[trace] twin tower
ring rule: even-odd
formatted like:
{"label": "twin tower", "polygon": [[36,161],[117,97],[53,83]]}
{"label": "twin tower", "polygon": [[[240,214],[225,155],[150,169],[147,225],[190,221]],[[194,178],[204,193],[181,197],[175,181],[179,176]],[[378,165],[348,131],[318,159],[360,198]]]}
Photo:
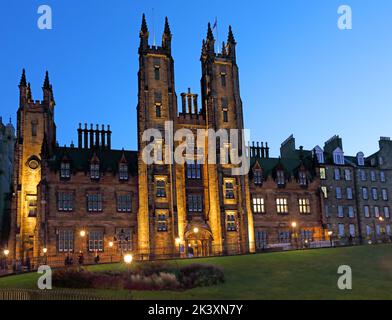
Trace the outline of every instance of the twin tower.
{"label": "twin tower", "polygon": [[[187,164],[158,164],[148,165],[143,162],[141,153],[147,143],[142,140],[143,132],[148,129],[159,129],[164,137],[165,121],[173,121],[174,130],[186,128],[196,133],[197,129],[240,129],[244,128],[242,103],[240,95],[238,69],[236,61],[236,42],[230,26],[227,42],[223,43],[221,53],[216,52],[213,32],[209,23],[206,39],[203,40],[201,54],[202,73],[201,82],[201,108],[198,107],[198,95],[189,92],[181,94],[182,107],[178,109],[172,53],[172,34],[166,17],[161,46],[150,46],[149,41],[149,32],[145,16],[143,15],[140,34],[138,85],[138,147],[139,151],[138,170],[139,192],[138,229],[138,245],[141,253],[159,255],[161,249],[171,247],[174,252],[180,243],[186,248],[192,248],[202,255],[223,252],[233,253],[253,251],[254,238],[252,213],[250,207],[248,176],[232,176],[233,164],[215,164],[191,165],[188,161],[196,163],[198,156],[187,160]],[[160,220],[165,220],[170,227],[168,232],[159,232],[156,227]],[[174,143],[173,149],[179,144]]]}

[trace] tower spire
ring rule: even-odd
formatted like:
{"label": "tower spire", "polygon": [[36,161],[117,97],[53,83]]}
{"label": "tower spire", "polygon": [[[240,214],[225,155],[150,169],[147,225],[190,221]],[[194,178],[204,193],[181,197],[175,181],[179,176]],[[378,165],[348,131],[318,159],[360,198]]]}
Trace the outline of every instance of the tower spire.
{"label": "tower spire", "polygon": [[43,90],[44,89],[50,90],[51,88],[51,87],[49,79],[49,73],[50,72],[46,71],[45,78],[43,86]]}
{"label": "tower spire", "polygon": [[145,34],[148,33],[148,29],[145,15],[143,12],[142,18],[141,33]]}
{"label": "tower spire", "polygon": [[19,85],[25,87],[27,86],[26,75],[25,70],[23,67],[22,74],[21,78],[20,83]]}
{"label": "tower spire", "polygon": [[207,38],[207,40],[214,41],[214,38],[213,33],[211,28],[211,24],[209,23],[208,23]]}
{"label": "tower spire", "polygon": [[171,36],[171,32],[169,23],[168,18],[166,15],[165,20],[164,34],[169,35]]}
{"label": "tower spire", "polygon": [[228,41],[227,42],[232,44],[236,44],[236,42],[233,34],[231,24],[229,27]]}

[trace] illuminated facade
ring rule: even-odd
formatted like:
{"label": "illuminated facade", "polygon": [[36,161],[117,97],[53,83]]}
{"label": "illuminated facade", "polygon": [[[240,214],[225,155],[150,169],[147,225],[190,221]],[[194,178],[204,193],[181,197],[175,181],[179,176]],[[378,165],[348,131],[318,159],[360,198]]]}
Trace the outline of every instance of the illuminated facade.
{"label": "illuminated facade", "polygon": [[[163,161],[166,155],[180,145],[179,141],[164,151],[162,158],[153,164],[147,164],[142,158],[147,142],[142,138],[145,130],[155,128],[165,137],[164,127],[168,121],[172,123],[174,132],[180,129],[187,129],[194,133],[199,129],[244,129],[243,110],[240,94],[238,68],[236,61],[236,42],[231,29],[220,53],[215,53],[215,41],[210,25],[202,47],[201,103],[198,107],[198,96],[190,91],[181,94],[181,108],[178,108],[174,77],[174,63],[171,53],[172,34],[166,19],[161,46],[150,46],[147,24],[144,15],[140,32],[138,87],[138,151],[112,150],[110,128],[79,125],[77,145],[60,147],[56,142],[56,126],[54,120],[55,102],[48,74],[44,77],[43,101],[34,101],[24,70],[19,86],[20,97],[15,158],[11,234],[9,245],[16,258],[41,257],[44,247],[48,256],[63,256],[81,251],[90,256],[99,254],[117,255],[131,251],[143,260],[178,255],[206,256],[220,254],[234,254],[254,252],[264,248],[265,233],[280,235],[281,228],[288,229],[294,219],[298,225],[298,232],[311,230],[314,237],[325,239],[319,182],[313,161],[282,161],[269,158],[268,147],[245,147],[241,142],[236,146],[237,152],[251,154],[251,169],[248,175],[232,175],[233,164],[199,164],[197,156],[186,154],[186,162],[169,164]],[[290,212],[283,210],[290,196]],[[261,205],[269,210],[267,214],[261,211]],[[170,145],[163,137],[162,146]],[[221,157],[222,150],[218,149],[217,159]],[[228,143],[228,151],[235,147]]]}

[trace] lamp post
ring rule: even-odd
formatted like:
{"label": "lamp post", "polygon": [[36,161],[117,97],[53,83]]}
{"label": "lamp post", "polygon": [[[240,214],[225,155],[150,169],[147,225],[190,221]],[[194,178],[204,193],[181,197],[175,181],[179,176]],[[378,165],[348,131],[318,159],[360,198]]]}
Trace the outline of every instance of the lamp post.
{"label": "lamp post", "polygon": [[296,234],[297,222],[293,221],[291,224],[292,230],[292,232],[293,244],[295,240],[296,242]]}
{"label": "lamp post", "polygon": [[81,230],[80,232],[80,236],[82,239],[82,246],[81,251],[79,257],[79,265],[82,265],[84,261],[83,253],[84,249],[84,243],[85,243],[84,239],[86,235],[86,231],[85,230]]}
{"label": "lamp post", "polygon": [[333,246],[333,242],[332,238],[333,232],[332,231],[328,231],[328,235],[330,240],[330,244],[332,248]]}
{"label": "lamp post", "polygon": [[124,255],[123,259],[125,263],[127,266],[128,274],[130,274],[130,267],[133,260],[133,256],[131,254],[127,254],[125,255]]}
{"label": "lamp post", "polygon": [[44,263],[47,264],[47,254],[48,250],[45,246],[42,250],[44,259]]}
{"label": "lamp post", "polygon": [[114,244],[113,241],[110,241],[108,245],[109,245],[110,255],[110,261],[112,264],[112,252]]}
{"label": "lamp post", "polygon": [[5,257],[5,270],[9,269],[8,268],[8,264],[7,259],[10,252],[8,249],[5,249],[3,252],[3,253]]}

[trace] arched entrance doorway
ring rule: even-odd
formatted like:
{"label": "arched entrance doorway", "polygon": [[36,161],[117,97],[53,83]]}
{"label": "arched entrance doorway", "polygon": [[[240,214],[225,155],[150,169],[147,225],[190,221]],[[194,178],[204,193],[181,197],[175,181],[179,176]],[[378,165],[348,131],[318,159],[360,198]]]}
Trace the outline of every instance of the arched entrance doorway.
{"label": "arched entrance doorway", "polygon": [[212,243],[213,239],[212,234],[209,228],[206,224],[191,224],[187,226],[187,230],[185,233],[185,243],[186,253],[188,257],[203,257],[212,255],[213,253]]}

